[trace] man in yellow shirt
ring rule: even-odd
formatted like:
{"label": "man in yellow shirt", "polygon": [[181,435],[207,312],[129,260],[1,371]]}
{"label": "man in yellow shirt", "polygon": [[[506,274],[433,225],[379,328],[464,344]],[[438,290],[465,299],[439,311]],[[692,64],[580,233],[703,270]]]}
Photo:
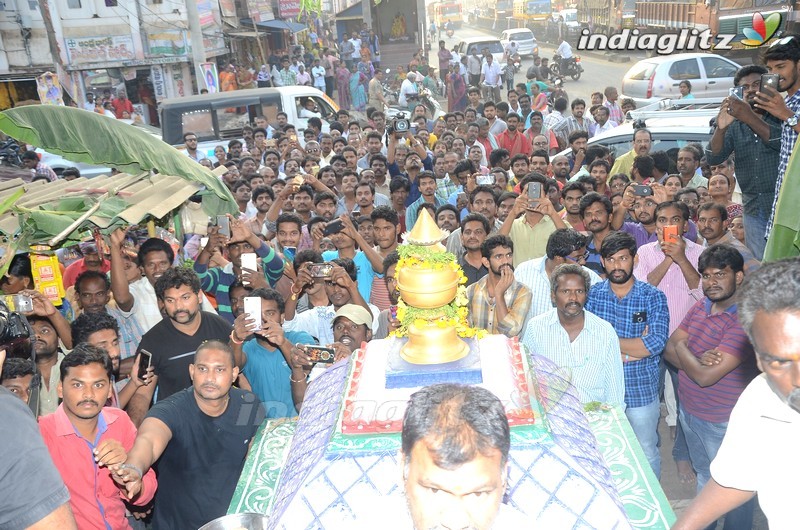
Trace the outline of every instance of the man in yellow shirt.
{"label": "man in yellow shirt", "polygon": [[622,173],[629,176],[632,168],[634,159],[636,156],[649,154],[652,146],[652,134],[647,128],[642,128],[634,131],[633,140],[633,147],[629,152],[617,158],[609,174],[609,178],[618,173]]}

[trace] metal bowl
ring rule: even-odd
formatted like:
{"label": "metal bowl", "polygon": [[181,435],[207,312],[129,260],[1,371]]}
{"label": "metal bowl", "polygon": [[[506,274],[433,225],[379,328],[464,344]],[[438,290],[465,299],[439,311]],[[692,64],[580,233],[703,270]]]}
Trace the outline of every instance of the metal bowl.
{"label": "metal bowl", "polygon": [[199,530],[239,530],[243,529],[250,530],[267,530],[268,517],[264,515],[255,513],[242,513],[240,514],[231,514],[220,517],[202,526]]}

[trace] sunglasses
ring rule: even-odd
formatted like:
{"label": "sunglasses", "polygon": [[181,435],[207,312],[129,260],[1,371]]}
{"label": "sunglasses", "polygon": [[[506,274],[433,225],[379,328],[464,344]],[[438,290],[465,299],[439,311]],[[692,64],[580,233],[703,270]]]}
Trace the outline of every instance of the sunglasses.
{"label": "sunglasses", "polygon": [[785,45],[791,42],[795,37],[796,36],[788,36],[780,39],[776,40],[770,44],[769,48],[772,48],[776,46],[780,46]]}

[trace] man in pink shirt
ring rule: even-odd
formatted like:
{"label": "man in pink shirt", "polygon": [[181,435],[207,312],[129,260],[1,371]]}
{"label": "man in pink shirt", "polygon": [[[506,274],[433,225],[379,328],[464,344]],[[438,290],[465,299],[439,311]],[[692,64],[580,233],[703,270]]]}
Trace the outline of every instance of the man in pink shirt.
{"label": "man in pink shirt", "polygon": [[107,466],[119,464],[124,469],[127,452],[132,448],[137,431],[135,427],[123,410],[104,406],[111,392],[112,365],[108,354],[102,349],[84,343],[79,345],[61,362],[58,394],[63,401],[55,413],[40,417],[39,424],[45,444],[70,493],[70,504],[79,528],[103,528],[115,530],[130,528],[125,516],[125,501],[137,506],[144,506],[153,498],[156,488],[156,477],[151,469],[145,474],[142,488],[131,500],[126,497],[118,475],[122,470],[112,473]]}

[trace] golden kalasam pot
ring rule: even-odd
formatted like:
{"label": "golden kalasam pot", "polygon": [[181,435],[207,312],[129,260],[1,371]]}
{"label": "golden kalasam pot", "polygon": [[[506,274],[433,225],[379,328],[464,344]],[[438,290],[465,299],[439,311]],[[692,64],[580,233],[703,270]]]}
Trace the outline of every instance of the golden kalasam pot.
{"label": "golden kalasam pot", "polygon": [[448,266],[438,270],[417,268],[412,266],[402,268],[397,276],[398,289],[405,304],[409,306],[424,309],[434,309],[448,304],[455,298],[458,287],[458,274]]}

